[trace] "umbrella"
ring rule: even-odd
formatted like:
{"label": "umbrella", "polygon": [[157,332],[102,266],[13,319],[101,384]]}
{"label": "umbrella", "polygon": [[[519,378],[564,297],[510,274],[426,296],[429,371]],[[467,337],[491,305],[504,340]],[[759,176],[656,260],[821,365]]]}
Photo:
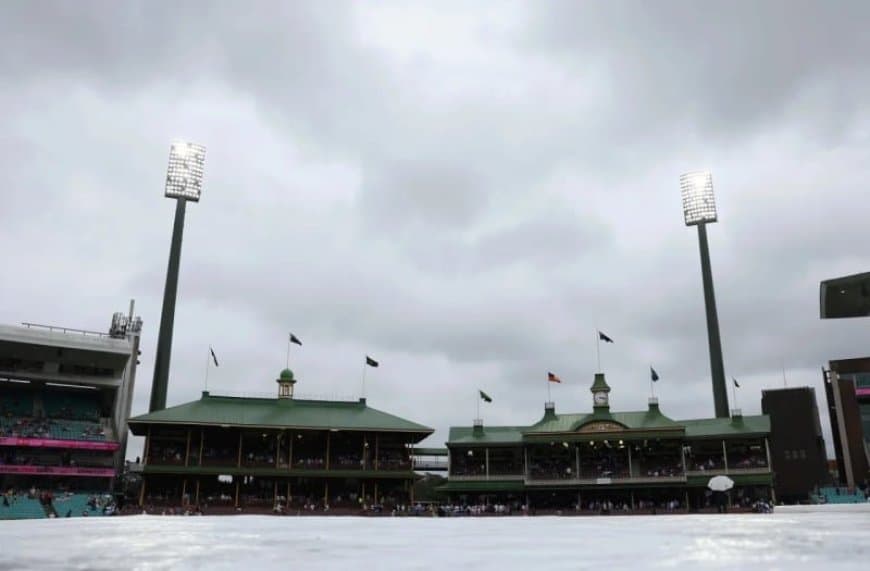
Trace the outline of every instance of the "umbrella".
{"label": "umbrella", "polygon": [[726,476],[722,475],[718,475],[710,479],[707,485],[707,487],[711,490],[719,492],[723,492],[731,489],[735,485],[732,479]]}

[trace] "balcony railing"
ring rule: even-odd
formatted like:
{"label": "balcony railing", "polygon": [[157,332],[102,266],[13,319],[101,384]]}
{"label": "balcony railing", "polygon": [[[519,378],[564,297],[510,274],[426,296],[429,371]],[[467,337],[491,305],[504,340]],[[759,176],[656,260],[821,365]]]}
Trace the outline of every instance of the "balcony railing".
{"label": "balcony railing", "polygon": [[239,466],[237,459],[227,458],[204,458],[201,464],[192,461],[186,467],[184,462],[173,459],[149,458],[146,465],[153,468],[165,467],[170,468],[182,467],[191,469],[204,468],[214,468],[242,470],[274,470],[278,472],[365,472],[373,473],[394,472],[408,472],[414,469],[410,462],[382,466],[376,469],[370,465],[366,467],[359,465],[336,465],[330,464],[328,469],[325,462],[294,462],[293,466],[288,466],[286,462],[279,464],[263,462],[248,462],[243,460]]}
{"label": "balcony railing", "polygon": [[750,474],[765,474],[771,472],[770,467],[765,466],[763,467],[739,468],[728,468],[725,473],[733,475]]}
{"label": "balcony railing", "polygon": [[448,464],[447,460],[436,459],[428,460],[414,460],[414,470],[423,470],[444,471],[448,469]]}
{"label": "balcony railing", "polygon": [[31,465],[0,465],[0,474],[48,475],[69,476],[100,477],[114,477],[116,474],[114,468],[76,467],[42,466]]}
{"label": "balcony railing", "polygon": [[524,475],[520,474],[512,474],[510,475],[492,475],[488,476],[484,475],[449,475],[448,480],[455,481],[475,482],[479,481],[481,482],[490,481],[524,481]]}
{"label": "balcony railing", "polygon": [[702,476],[708,476],[712,477],[718,475],[744,475],[767,474],[771,472],[770,468],[766,466],[764,467],[740,468],[726,468],[722,467],[714,469],[698,470],[690,470],[686,472],[686,475],[695,477]]}
{"label": "balcony railing", "polygon": [[583,478],[561,479],[526,479],[525,484],[531,486],[539,486],[562,485],[568,484],[573,485],[605,485],[614,483],[625,484],[671,483],[684,483],[687,477],[682,476],[663,476],[655,477],[651,476],[635,477],[628,476],[618,477]]}

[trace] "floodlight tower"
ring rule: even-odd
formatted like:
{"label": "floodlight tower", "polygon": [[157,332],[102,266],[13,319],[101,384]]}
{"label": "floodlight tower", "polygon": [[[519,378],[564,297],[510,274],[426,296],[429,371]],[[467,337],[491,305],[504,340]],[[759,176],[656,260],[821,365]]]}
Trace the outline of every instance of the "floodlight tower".
{"label": "floodlight tower", "polygon": [[175,310],[186,201],[198,202],[201,194],[205,154],[205,147],[185,141],[174,141],[171,146],[165,186],[165,196],[177,200],[163,301],[149,409],[149,412],[164,409],[166,405],[169,369],[171,354]]}
{"label": "floodlight tower", "polygon": [[695,171],[681,175],[680,182],[685,223],[687,226],[696,225],[698,232],[705,303],[710,361],[715,411],[716,418],[729,418],[729,410],[717,311],[716,305],[706,229],[706,224],[716,222],[717,218],[715,199],[713,191],[712,174],[708,171]]}

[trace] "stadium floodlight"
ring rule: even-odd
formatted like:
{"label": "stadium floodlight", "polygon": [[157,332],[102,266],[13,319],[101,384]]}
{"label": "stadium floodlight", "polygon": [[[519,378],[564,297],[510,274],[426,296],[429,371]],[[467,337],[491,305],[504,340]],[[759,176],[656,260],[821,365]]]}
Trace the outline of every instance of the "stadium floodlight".
{"label": "stadium floodlight", "polygon": [[174,141],[171,146],[165,186],[165,197],[176,199],[176,207],[160,324],[156,351],[154,373],[150,399],[149,412],[165,409],[168,387],[168,380],[179,272],[181,247],[183,235],[186,203],[189,201],[198,202],[201,195],[205,155],[205,147],[187,141]]}
{"label": "stadium floodlight", "polygon": [[183,141],[174,141],[171,146],[166,178],[165,197],[189,200],[198,202],[201,194],[205,155],[205,147],[194,143]]}
{"label": "stadium floodlight", "polygon": [[712,384],[716,417],[726,419],[730,414],[728,402],[720,335],[706,229],[706,224],[718,221],[713,191],[712,174],[708,171],[693,171],[680,175],[680,183],[685,225],[690,226],[695,225],[698,229],[699,244],[705,304]]}
{"label": "stadium floodlight", "polygon": [[680,180],[685,224],[689,226],[713,222],[717,222],[717,214],[711,172],[707,171],[696,171],[686,173],[680,176]]}

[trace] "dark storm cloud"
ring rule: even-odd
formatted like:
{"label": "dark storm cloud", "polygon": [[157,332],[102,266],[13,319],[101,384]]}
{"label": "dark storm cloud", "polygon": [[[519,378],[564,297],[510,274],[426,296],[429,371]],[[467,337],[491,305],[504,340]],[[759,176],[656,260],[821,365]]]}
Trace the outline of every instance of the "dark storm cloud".
{"label": "dark storm cloud", "polygon": [[532,421],[540,412],[549,369],[567,381],[555,394],[560,410],[586,409],[596,353],[594,331],[600,327],[618,340],[601,354],[619,408],[644,407],[650,363],[660,372],[664,410],[675,416],[700,417],[712,411],[696,233],[682,224],[677,178],[681,171],[712,167],[721,222],[709,229],[727,372],[746,380],[742,408],[757,412],[760,388],[780,384],[783,362],[795,382],[820,387],[817,369],[827,358],[864,354],[868,338],[859,323],[821,323],[817,317],[817,281],[867,268],[863,199],[869,149],[867,3],[506,3],[500,4],[334,3],[14,2],[0,7],[0,169],[6,174],[0,240],[17,244],[4,261],[22,275],[50,275],[52,280],[3,281],[3,321],[40,320],[96,329],[133,296],[147,324],[134,412],[146,406],[173,205],[159,197],[169,138],[186,135],[209,146],[203,201],[188,210],[169,401],[192,399],[202,387],[204,346],[220,348],[222,366],[209,383],[234,392],[270,392],[291,329],[307,341],[291,358],[309,393],[346,393],[358,390],[359,355],[375,352],[383,364],[370,384],[372,403],[439,428],[471,418],[453,402],[482,385],[497,398],[486,422]]}

